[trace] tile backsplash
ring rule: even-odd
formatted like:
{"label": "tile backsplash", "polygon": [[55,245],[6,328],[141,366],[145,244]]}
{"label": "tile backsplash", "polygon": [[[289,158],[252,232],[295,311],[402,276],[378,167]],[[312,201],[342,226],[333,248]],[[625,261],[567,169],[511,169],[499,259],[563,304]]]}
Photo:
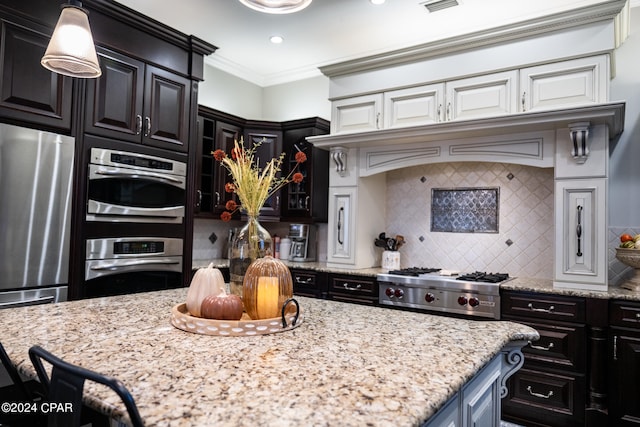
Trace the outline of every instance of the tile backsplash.
{"label": "tile backsplash", "polygon": [[[511,164],[459,162],[418,166],[387,172],[387,235],[403,234],[407,242],[400,250],[402,267],[418,266],[443,268],[464,271],[487,271],[508,273],[512,276],[552,279],[554,228],[554,177],[553,170]],[[430,232],[432,188],[467,188],[471,187],[499,187],[499,228],[497,233],[464,233]]]}

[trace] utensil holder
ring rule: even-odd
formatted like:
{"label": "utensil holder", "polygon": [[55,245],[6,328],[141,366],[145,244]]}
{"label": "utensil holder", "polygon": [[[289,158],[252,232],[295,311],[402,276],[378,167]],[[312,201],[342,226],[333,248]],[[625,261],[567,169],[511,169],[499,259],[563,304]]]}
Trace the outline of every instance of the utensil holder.
{"label": "utensil holder", "polygon": [[382,269],[389,270],[395,270],[400,269],[400,253],[397,251],[382,251],[382,261],[381,263]]}

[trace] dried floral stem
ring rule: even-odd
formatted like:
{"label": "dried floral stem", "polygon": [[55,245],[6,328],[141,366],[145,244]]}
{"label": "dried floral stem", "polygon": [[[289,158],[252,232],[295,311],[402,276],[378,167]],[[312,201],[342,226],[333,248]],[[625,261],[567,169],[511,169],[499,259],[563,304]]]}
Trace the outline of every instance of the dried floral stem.
{"label": "dried floral stem", "polygon": [[[230,158],[220,149],[212,153],[216,160],[220,161],[227,169],[233,181],[233,187],[232,191],[236,193],[240,202],[239,208],[244,211],[250,216],[257,218],[260,210],[264,205],[267,199],[280,189],[292,181],[301,182],[303,178],[301,174],[296,172],[298,164],[306,161],[305,153],[297,153],[301,156],[296,155],[296,165],[286,177],[278,177],[284,157],[284,152],[279,157],[271,159],[261,170],[255,157],[255,152],[264,140],[255,144],[251,149],[244,149],[244,142],[242,138],[239,142],[234,140],[234,146]],[[230,214],[227,214],[225,218],[230,219]]]}

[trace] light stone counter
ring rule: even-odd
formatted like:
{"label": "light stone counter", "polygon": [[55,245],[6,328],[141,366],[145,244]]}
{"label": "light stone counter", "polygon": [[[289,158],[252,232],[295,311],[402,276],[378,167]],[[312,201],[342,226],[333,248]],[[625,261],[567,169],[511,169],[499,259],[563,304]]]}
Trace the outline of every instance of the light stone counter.
{"label": "light stone counter", "polygon": [[[21,372],[32,378],[34,374],[27,352],[30,346],[37,344],[68,361],[120,379],[131,390],[147,426],[415,426],[428,419],[510,341],[537,340],[538,333],[529,327],[506,321],[472,321],[397,310],[298,297],[305,316],[303,323],[296,329],[272,335],[245,337],[222,337],[198,335],[174,328],[170,323],[170,308],[186,299],[186,288],[172,290],[0,310],[0,340]],[[87,385],[88,403],[118,418],[121,410],[118,399],[99,386]]]}
{"label": "light stone counter", "polygon": [[[619,299],[635,301],[640,301],[640,292],[635,292],[624,289],[617,286],[610,286],[607,291],[596,291],[558,288],[554,288],[551,280],[531,278],[522,278],[516,277],[500,285],[501,289],[561,295],[603,299]],[[380,273],[386,272],[386,270],[374,267],[365,269],[340,269],[327,267],[326,263],[318,262],[309,262],[303,263],[284,261],[291,268],[297,268],[314,270],[335,273],[340,273],[374,277]],[[197,268],[206,267],[209,263],[213,262],[216,268],[221,268],[228,267],[228,259],[216,259],[214,260],[194,260],[193,265],[193,269]]]}

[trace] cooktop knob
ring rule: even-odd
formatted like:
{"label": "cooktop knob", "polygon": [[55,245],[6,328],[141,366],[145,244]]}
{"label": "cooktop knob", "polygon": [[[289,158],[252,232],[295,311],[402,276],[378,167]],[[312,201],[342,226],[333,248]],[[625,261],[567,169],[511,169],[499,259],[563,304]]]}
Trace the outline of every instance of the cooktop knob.
{"label": "cooktop knob", "polygon": [[426,302],[430,303],[434,301],[435,301],[435,295],[431,293],[427,293],[424,298]]}
{"label": "cooktop knob", "polygon": [[459,296],[457,300],[458,304],[462,306],[466,305],[468,301],[466,297],[464,296]]}
{"label": "cooktop knob", "polygon": [[402,298],[404,294],[404,291],[401,289],[396,289],[394,295],[395,293],[395,297],[400,298]]}
{"label": "cooktop knob", "polygon": [[474,297],[470,297],[472,298],[469,298],[469,304],[471,307],[475,307],[479,305],[480,303],[478,299],[479,298]]}
{"label": "cooktop knob", "polygon": [[391,297],[394,296],[395,292],[393,288],[386,288],[385,293],[387,297]]}

